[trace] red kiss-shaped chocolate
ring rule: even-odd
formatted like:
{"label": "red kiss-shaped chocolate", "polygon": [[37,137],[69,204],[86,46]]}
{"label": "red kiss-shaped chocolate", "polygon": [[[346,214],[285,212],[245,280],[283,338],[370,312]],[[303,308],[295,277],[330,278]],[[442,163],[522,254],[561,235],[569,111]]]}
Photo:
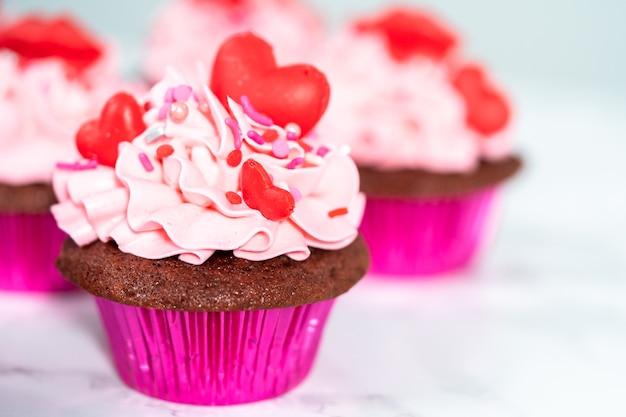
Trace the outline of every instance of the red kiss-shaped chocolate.
{"label": "red kiss-shaped chocolate", "polygon": [[469,64],[459,69],[454,76],[452,82],[455,87],[463,97],[466,104],[467,110],[466,123],[474,130],[484,135],[490,135],[500,130],[506,126],[510,118],[510,110],[509,105],[504,97],[487,79],[482,68],[477,65]]}
{"label": "red kiss-shaped chocolate", "polygon": [[272,48],[268,43],[251,33],[247,32],[230,37],[224,42],[217,54],[214,64],[211,80],[211,89],[225,106],[227,106],[227,95],[239,103],[242,95],[248,96],[253,107],[258,111],[272,118],[275,124],[283,127],[290,122],[298,124],[303,135],[309,132],[321,118],[327,107],[330,95],[330,87],[324,74],[311,65],[300,64],[278,67],[273,54]]}
{"label": "red kiss-shaped chocolate", "polygon": [[434,18],[425,13],[416,10],[400,8],[392,8],[380,16],[373,19],[365,19],[356,23],[356,30],[366,32],[380,33],[385,39],[389,52],[399,62],[418,55],[426,56],[435,59],[443,59],[446,55],[457,43],[457,39],[454,33],[440,23]]}
{"label": "red kiss-shaped chocolate", "polygon": [[66,16],[59,16],[50,19],[34,15],[30,15],[0,30],[0,48],[6,48],[15,52],[25,61],[44,58],[55,57],[63,60],[71,67],[79,72],[89,66],[102,55],[102,46],[70,18]]}
{"label": "red kiss-shaped chocolate", "polygon": [[259,210],[264,217],[273,221],[278,221],[288,218],[293,212],[295,208],[295,201],[291,193],[273,185],[270,177],[261,164],[252,159],[248,159],[242,166],[241,175],[241,187],[243,200],[252,209]]}
{"label": "red kiss-shaped chocolate", "polygon": [[99,164],[114,167],[117,159],[119,142],[131,141],[145,130],[146,126],[143,120],[143,110],[134,98],[129,93],[120,92],[111,97],[104,106],[98,119],[91,120],[83,124],[76,134],[76,145],[81,155],[85,158],[97,160]]}

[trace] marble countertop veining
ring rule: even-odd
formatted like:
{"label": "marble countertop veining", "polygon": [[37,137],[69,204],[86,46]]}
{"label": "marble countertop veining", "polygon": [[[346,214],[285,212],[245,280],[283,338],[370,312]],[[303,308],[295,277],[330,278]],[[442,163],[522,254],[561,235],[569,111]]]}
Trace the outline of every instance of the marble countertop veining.
{"label": "marble countertop veining", "polygon": [[526,172],[503,192],[502,225],[488,254],[468,270],[431,280],[383,282],[367,278],[335,304],[313,372],[303,384],[280,398],[248,405],[221,407],[197,407],[159,401],[128,390],[117,377],[111,363],[94,303],[84,293],[58,296],[30,296],[0,293],[0,417],[216,416],[221,417],[483,417],[626,416],[626,266],[626,195],[623,191],[626,178],[626,103],[606,93],[551,89],[519,82],[513,84],[520,109],[518,128],[520,146],[527,161]]}

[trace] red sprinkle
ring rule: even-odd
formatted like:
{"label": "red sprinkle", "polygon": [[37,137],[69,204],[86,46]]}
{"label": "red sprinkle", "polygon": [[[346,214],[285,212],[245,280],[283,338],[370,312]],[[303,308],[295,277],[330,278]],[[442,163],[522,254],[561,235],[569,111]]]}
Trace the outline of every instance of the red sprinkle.
{"label": "red sprinkle", "polygon": [[262,135],[264,139],[268,142],[272,142],[278,138],[279,136],[277,131],[273,129],[268,129],[270,130],[266,130]]}
{"label": "red sprinkle", "polygon": [[328,216],[331,218],[338,216],[347,214],[348,213],[348,209],[346,207],[342,207],[330,211],[328,212]]}
{"label": "red sprinkle", "polygon": [[242,202],[242,198],[236,193],[231,191],[227,191],[229,192],[226,192],[226,197],[231,204],[241,204]]}
{"label": "red sprinkle", "polygon": [[232,167],[236,167],[241,163],[242,159],[242,154],[241,150],[237,149],[231,151],[227,157],[227,161],[228,165]]}
{"label": "red sprinkle", "polygon": [[304,152],[311,152],[314,148],[309,144],[303,140],[297,140],[298,144],[306,151]]}
{"label": "red sprinkle", "polygon": [[174,149],[171,145],[167,144],[166,144],[159,146],[156,151],[156,158],[160,160],[173,154],[174,153]]}

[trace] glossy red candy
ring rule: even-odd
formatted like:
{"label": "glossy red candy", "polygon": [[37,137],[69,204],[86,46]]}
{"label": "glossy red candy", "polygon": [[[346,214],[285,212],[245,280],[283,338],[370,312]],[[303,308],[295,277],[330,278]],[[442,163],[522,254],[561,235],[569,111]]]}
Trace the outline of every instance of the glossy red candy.
{"label": "glossy red candy", "polygon": [[129,93],[120,92],[111,97],[106,103],[102,110],[99,118],[91,120],[83,124],[76,134],[76,145],[81,155],[85,158],[97,160],[99,164],[114,167],[117,159],[119,142],[131,141],[145,130],[146,126],[143,120],[143,109]]}
{"label": "glossy red candy", "polygon": [[458,43],[456,35],[431,16],[423,12],[399,8],[392,8],[382,15],[373,19],[365,19],[357,22],[356,29],[360,31],[379,33],[385,38],[390,54],[397,60],[402,61],[412,57],[420,55],[439,60],[445,57],[450,50]]}
{"label": "glossy red candy", "polygon": [[35,15],[30,15],[0,30],[0,47],[12,50],[25,62],[36,59],[55,57],[61,59],[70,67],[77,71],[81,71],[95,62],[103,53],[102,46],[74,21],[66,16],[47,18]]}
{"label": "glossy red candy", "polygon": [[474,64],[467,64],[456,71],[452,81],[455,87],[463,97],[466,104],[467,110],[466,122],[471,128],[484,135],[490,135],[504,128],[507,124],[510,118],[510,108],[506,98],[495,87],[491,85],[486,77],[482,68]]}
{"label": "glossy red candy", "polygon": [[276,221],[288,218],[293,212],[295,208],[295,201],[291,193],[281,188],[274,186],[270,177],[261,164],[252,159],[248,159],[242,166],[241,177],[241,187],[243,200],[249,207],[260,211],[263,216],[270,220]]}
{"label": "glossy red candy", "polygon": [[214,64],[210,85],[212,90],[225,106],[227,105],[227,95],[239,103],[243,95],[247,96],[255,109],[271,118],[275,124],[283,127],[291,122],[299,126],[303,135],[309,132],[321,118],[327,107],[330,95],[330,87],[324,74],[311,65],[299,64],[280,67],[276,64],[271,45],[249,32],[232,36],[224,42],[217,54]]}

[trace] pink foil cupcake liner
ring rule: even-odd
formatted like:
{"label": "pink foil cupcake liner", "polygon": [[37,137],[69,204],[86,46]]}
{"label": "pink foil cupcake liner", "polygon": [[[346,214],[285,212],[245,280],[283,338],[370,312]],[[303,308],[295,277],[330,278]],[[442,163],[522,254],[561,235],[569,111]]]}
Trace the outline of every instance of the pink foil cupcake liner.
{"label": "pink foil cupcake liner", "polygon": [[66,234],[58,228],[54,219],[50,213],[27,214],[19,213],[0,213],[0,232],[2,236],[0,243],[0,290],[7,290],[29,292],[64,291],[76,288],[59,274],[54,265],[54,260],[58,255]]}
{"label": "pink foil cupcake liner", "polygon": [[464,266],[470,261],[487,236],[488,220],[496,192],[493,187],[465,195],[433,199],[384,199],[368,198],[362,224],[360,229],[370,248],[372,263],[370,273],[378,275],[413,276],[422,276],[440,273]]}
{"label": "pink foil cupcake liner", "polygon": [[110,344],[115,364],[122,380],[130,387],[150,396],[165,400],[189,404],[220,405],[244,403],[276,397],[297,386],[310,371],[333,300],[295,307],[267,310],[224,312],[187,312],[149,309],[125,305],[100,298],[96,298]]}

